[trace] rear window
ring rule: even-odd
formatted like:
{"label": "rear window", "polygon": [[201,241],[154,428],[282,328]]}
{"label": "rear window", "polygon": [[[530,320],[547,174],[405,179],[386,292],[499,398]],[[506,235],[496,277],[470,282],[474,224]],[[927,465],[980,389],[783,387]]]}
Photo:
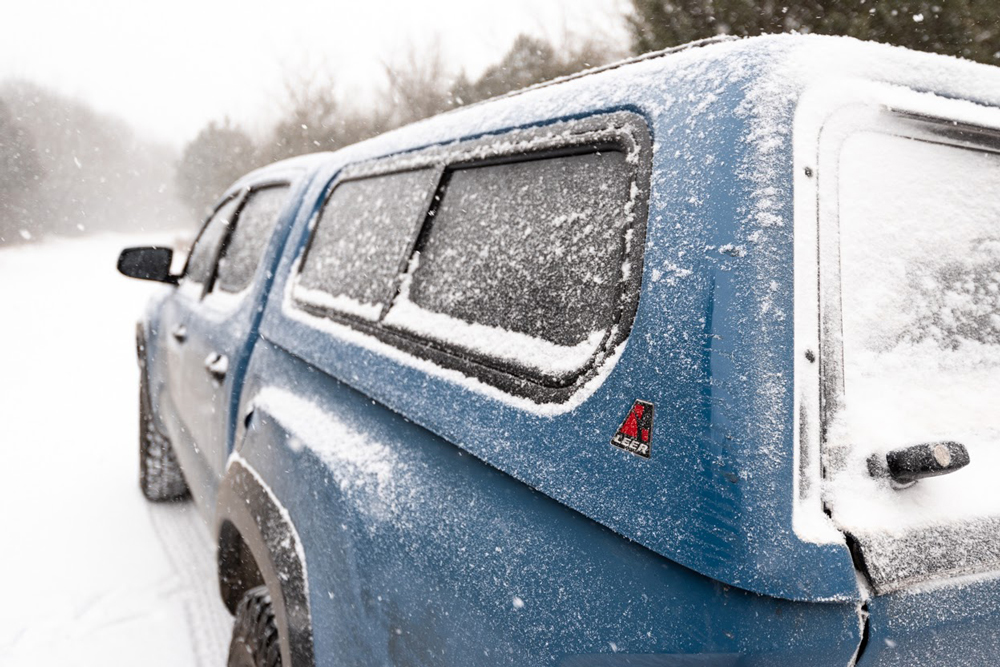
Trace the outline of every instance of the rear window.
{"label": "rear window", "polygon": [[340,182],[324,205],[294,291],[295,300],[305,304],[329,309],[375,321],[393,296],[401,264],[414,239],[439,173],[431,168],[396,173]]}
{"label": "rear window", "polygon": [[[838,156],[838,181],[839,281],[828,275],[824,278],[841,289],[824,295],[832,310],[840,302],[840,323],[825,339],[840,357],[839,388],[828,388],[828,405],[834,405],[825,437],[824,465],[830,482],[826,501],[836,522],[860,541],[870,578],[884,591],[941,573],[972,572],[1000,561],[997,538],[1000,499],[993,476],[1000,463],[1000,264],[1000,154],[959,137],[954,144],[938,139],[945,131],[934,125],[914,138],[873,131],[856,132],[844,141]],[[895,487],[877,477],[887,452],[915,445],[955,441],[967,447],[972,463],[948,475],[921,480],[908,489]]]}
{"label": "rear window", "polygon": [[403,290],[387,316],[386,323],[480,355],[492,356],[527,367],[530,372],[557,377],[580,369],[597,350],[612,323],[623,260],[626,209],[630,196],[631,175],[622,152],[608,151],[460,169],[450,173],[424,242],[415,256]]}
{"label": "rear window", "polygon": [[[874,133],[860,133],[846,142],[841,157],[840,236],[844,372],[845,424],[857,444],[873,452],[922,442],[955,440],[968,446],[974,465],[969,469],[924,486],[949,489],[951,512],[977,470],[991,472],[1000,464],[1000,349],[1000,154]],[[966,510],[1000,511],[1000,495],[989,494],[993,502],[977,495]]]}

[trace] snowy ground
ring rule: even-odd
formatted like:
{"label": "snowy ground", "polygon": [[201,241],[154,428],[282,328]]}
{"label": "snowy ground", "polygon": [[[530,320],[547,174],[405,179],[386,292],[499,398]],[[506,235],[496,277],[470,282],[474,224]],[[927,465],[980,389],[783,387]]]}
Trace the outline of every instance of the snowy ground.
{"label": "snowy ground", "polygon": [[146,503],[137,487],[137,370],[134,348],[134,323],[154,285],[126,279],[115,272],[115,259],[122,246],[137,244],[137,239],[107,236],[83,241],[58,241],[0,250],[0,572],[4,573],[0,611],[0,666],[85,664],[166,666],[223,665],[232,621],[218,598],[209,532],[191,504],[157,506]]}

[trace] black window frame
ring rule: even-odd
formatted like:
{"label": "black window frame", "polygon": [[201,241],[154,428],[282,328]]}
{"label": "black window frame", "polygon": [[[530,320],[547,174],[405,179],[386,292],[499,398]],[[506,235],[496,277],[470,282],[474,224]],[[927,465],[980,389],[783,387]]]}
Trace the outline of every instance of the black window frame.
{"label": "black window frame", "polygon": [[[209,225],[221,209],[234,200],[238,200],[245,195],[245,188],[233,192],[225,196],[212,210],[206,217],[193,241],[180,276],[182,282],[189,278],[190,263],[195,249],[205,233]],[[215,270],[223,243],[228,233],[228,229],[224,234],[223,239],[211,260],[211,269],[209,275],[204,283],[200,283],[202,289],[198,299],[202,299],[207,292],[206,285],[214,281]],[[233,219],[237,215],[242,203],[238,201],[233,213]]]}
{"label": "black window frame", "polygon": [[[370,335],[401,350],[450,370],[458,371],[511,394],[541,402],[563,402],[595,375],[602,362],[625,341],[632,329],[640,293],[651,178],[652,142],[645,118],[631,111],[610,111],[575,119],[497,133],[347,166],[335,175],[325,187],[322,202],[310,219],[306,242],[289,277],[288,306],[314,317],[328,319]],[[517,364],[383,324],[383,320],[396,298],[414,251],[420,248],[430,229],[451,170],[537,160],[614,150],[638,157],[628,161],[630,186],[635,189],[629,220],[621,229],[617,256],[621,266],[630,265],[627,274],[620,268],[613,311],[605,336],[594,355],[577,372],[558,380],[543,377]],[[300,274],[307,261],[322,212],[337,186],[347,181],[427,168],[436,167],[436,186],[429,190],[420,220],[415,226],[405,255],[400,258],[393,289],[376,321],[298,300],[294,295]]]}
{"label": "black window frame", "polygon": [[[845,363],[844,352],[840,245],[839,198],[833,223],[827,222],[819,228],[817,273],[820,303],[819,322],[820,434],[822,446],[826,446],[828,434],[846,408]],[[904,139],[968,150],[988,152],[1000,155],[1000,130],[944,118],[901,110],[887,109],[884,114],[897,124],[892,131],[885,128],[866,128],[871,131]],[[824,290],[832,288],[837,297],[832,300],[824,300]]]}

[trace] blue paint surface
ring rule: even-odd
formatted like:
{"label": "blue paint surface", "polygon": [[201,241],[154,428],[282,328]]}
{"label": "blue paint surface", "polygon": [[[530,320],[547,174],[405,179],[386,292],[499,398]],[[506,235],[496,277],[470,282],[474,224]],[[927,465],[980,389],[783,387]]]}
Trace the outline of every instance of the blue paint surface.
{"label": "blue paint surface", "polygon": [[874,598],[869,603],[869,640],[859,667],[954,665],[982,666],[995,665],[1000,651],[1000,580],[994,577],[960,582],[956,585],[923,592],[900,592]]}
{"label": "blue paint surface", "polygon": [[[849,603],[808,603],[774,599],[729,587],[662,557],[536,491],[273,346],[261,344],[249,372],[250,391],[266,385],[240,452],[285,502],[305,547],[317,665],[596,665],[845,665],[861,639],[855,606]],[[309,396],[322,418],[269,402],[276,388],[287,396]]]}
{"label": "blue paint surface", "polygon": [[[759,184],[733,166],[753,162],[746,114],[738,113],[748,81],[728,81],[730,64],[722,57],[707,68],[702,79],[684,80],[650,67],[623,87],[613,71],[586,82],[586,96],[569,84],[550,90],[548,103],[535,110],[531,93],[521,96],[517,126],[501,125],[504,114],[485,120],[474,114],[466,129],[462,110],[445,116],[451,136],[478,136],[551,122],[545,111],[559,107],[560,119],[586,117],[628,107],[645,118],[654,142],[652,184],[640,302],[625,352],[598,390],[574,410],[555,416],[539,415],[340,339],[288,315],[276,298],[266,311],[261,333],[267,338],[515,478],[662,555],[724,583],[768,595],[803,600],[858,599],[855,571],[845,544],[819,545],[800,541],[791,530],[793,463],[793,372],[791,174],[790,145],[773,179],[775,210],[787,224],[762,230],[749,224],[746,211]],[[653,456],[647,461],[611,447],[608,441],[636,398],[656,404]],[[306,243],[308,213],[298,218],[274,286],[281,292],[292,265]],[[381,140],[399,152],[423,145],[405,146],[402,132],[368,144],[357,159],[378,157]],[[713,113],[700,124],[690,122],[708,81],[712,83]],[[334,178],[346,158],[334,158],[315,181],[314,190]],[[663,108],[660,89],[687,101]],[[587,103],[614,97],[616,107]],[[772,304],[770,313],[760,313],[764,298]],[[738,245],[737,257],[719,250]],[[754,244],[745,237],[760,231]],[[704,156],[719,156],[706,165]]]}

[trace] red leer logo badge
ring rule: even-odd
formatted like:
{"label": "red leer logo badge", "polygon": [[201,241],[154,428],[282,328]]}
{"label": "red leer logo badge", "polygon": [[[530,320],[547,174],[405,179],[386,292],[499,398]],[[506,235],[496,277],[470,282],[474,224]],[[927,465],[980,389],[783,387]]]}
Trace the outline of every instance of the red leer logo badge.
{"label": "red leer logo badge", "polygon": [[645,458],[651,458],[651,439],[654,407],[652,403],[641,400],[636,400],[627,416],[618,429],[615,435],[611,440],[612,445]]}

